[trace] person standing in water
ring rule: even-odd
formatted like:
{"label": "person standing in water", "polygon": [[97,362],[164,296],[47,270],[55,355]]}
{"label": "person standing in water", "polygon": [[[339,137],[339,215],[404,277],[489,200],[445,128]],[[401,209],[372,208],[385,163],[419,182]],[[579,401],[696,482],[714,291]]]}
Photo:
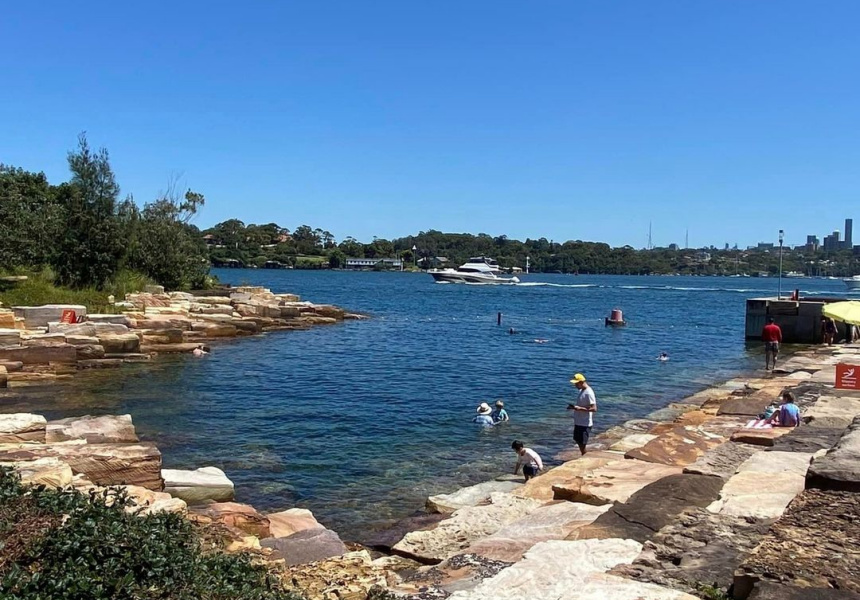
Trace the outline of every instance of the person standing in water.
{"label": "person standing in water", "polygon": [[495,409],[492,411],[491,416],[495,424],[496,423],[509,421],[509,417],[507,412],[504,407],[504,402],[500,400],[495,402]]}
{"label": "person standing in water", "polygon": [[568,404],[567,410],[573,410],[574,424],[573,438],[579,448],[582,455],[586,454],[586,448],[593,425],[593,415],[597,410],[596,398],[593,390],[586,381],[585,375],[578,373],[569,381],[579,390],[578,398],[574,404]]}
{"label": "person standing in water", "polygon": [[766,370],[775,368],[777,358],[779,351],[779,345],[782,340],[782,333],[780,327],[776,325],[774,317],[769,317],[767,325],[764,326],[761,337],[765,344]]}

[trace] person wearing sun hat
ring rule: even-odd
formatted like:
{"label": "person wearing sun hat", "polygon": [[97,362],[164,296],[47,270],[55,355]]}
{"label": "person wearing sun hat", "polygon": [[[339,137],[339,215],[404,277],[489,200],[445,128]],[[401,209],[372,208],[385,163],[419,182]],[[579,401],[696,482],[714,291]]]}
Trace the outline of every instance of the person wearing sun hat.
{"label": "person wearing sun hat", "polygon": [[572,410],[574,419],[574,428],[573,437],[583,456],[586,452],[586,448],[593,425],[593,415],[597,410],[596,398],[593,390],[588,384],[584,375],[580,373],[576,373],[570,381],[579,391],[578,398],[574,404],[568,404],[567,410]]}
{"label": "person wearing sun hat", "polygon": [[493,426],[494,422],[492,416],[491,417],[492,410],[488,404],[485,402],[479,405],[477,409],[477,414],[471,422],[484,426]]}

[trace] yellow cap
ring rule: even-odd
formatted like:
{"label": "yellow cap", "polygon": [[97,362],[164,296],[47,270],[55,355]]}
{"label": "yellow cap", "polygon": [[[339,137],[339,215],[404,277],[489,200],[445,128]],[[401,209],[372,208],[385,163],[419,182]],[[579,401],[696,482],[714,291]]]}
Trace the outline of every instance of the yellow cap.
{"label": "yellow cap", "polygon": [[584,375],[580,373],[576,373],[570,381],[570,383],[574,384],[583,382],[587,381]]}

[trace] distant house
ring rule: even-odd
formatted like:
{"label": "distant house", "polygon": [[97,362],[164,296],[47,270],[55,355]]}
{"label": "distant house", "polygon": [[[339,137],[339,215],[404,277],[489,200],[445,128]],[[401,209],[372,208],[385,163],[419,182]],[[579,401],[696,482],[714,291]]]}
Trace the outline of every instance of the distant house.
{"label": "distant house", "polygon": [[346,263],[346,267],[352,269],[402,269],[402,262],[400,259],[392,258],[347,258]]}
{"label": "distant house", "polygon": [[221,241],[212,234],[208,234],[203,236],[204,243],[208,246],[217,248],[222,247]]}
{"label": "distant house", "polygon": [[423,268],[429,268],[444,267],[448,263],[448,259],[445,257],[426,257],[418,260],[417,263]]}

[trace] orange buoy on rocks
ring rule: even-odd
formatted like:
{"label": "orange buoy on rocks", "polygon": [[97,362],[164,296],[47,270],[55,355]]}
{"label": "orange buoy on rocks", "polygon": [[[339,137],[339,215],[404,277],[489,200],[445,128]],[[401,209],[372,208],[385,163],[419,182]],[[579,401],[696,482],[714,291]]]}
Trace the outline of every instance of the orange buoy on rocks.
{"label": "orange buoy on rocks", "polygon": [[617,327],[626,325],[626,321],[624,321],[622,311],[619,309],[612,309],[610,316],[605,319],[605,326],[609,327],[610,326]]}

